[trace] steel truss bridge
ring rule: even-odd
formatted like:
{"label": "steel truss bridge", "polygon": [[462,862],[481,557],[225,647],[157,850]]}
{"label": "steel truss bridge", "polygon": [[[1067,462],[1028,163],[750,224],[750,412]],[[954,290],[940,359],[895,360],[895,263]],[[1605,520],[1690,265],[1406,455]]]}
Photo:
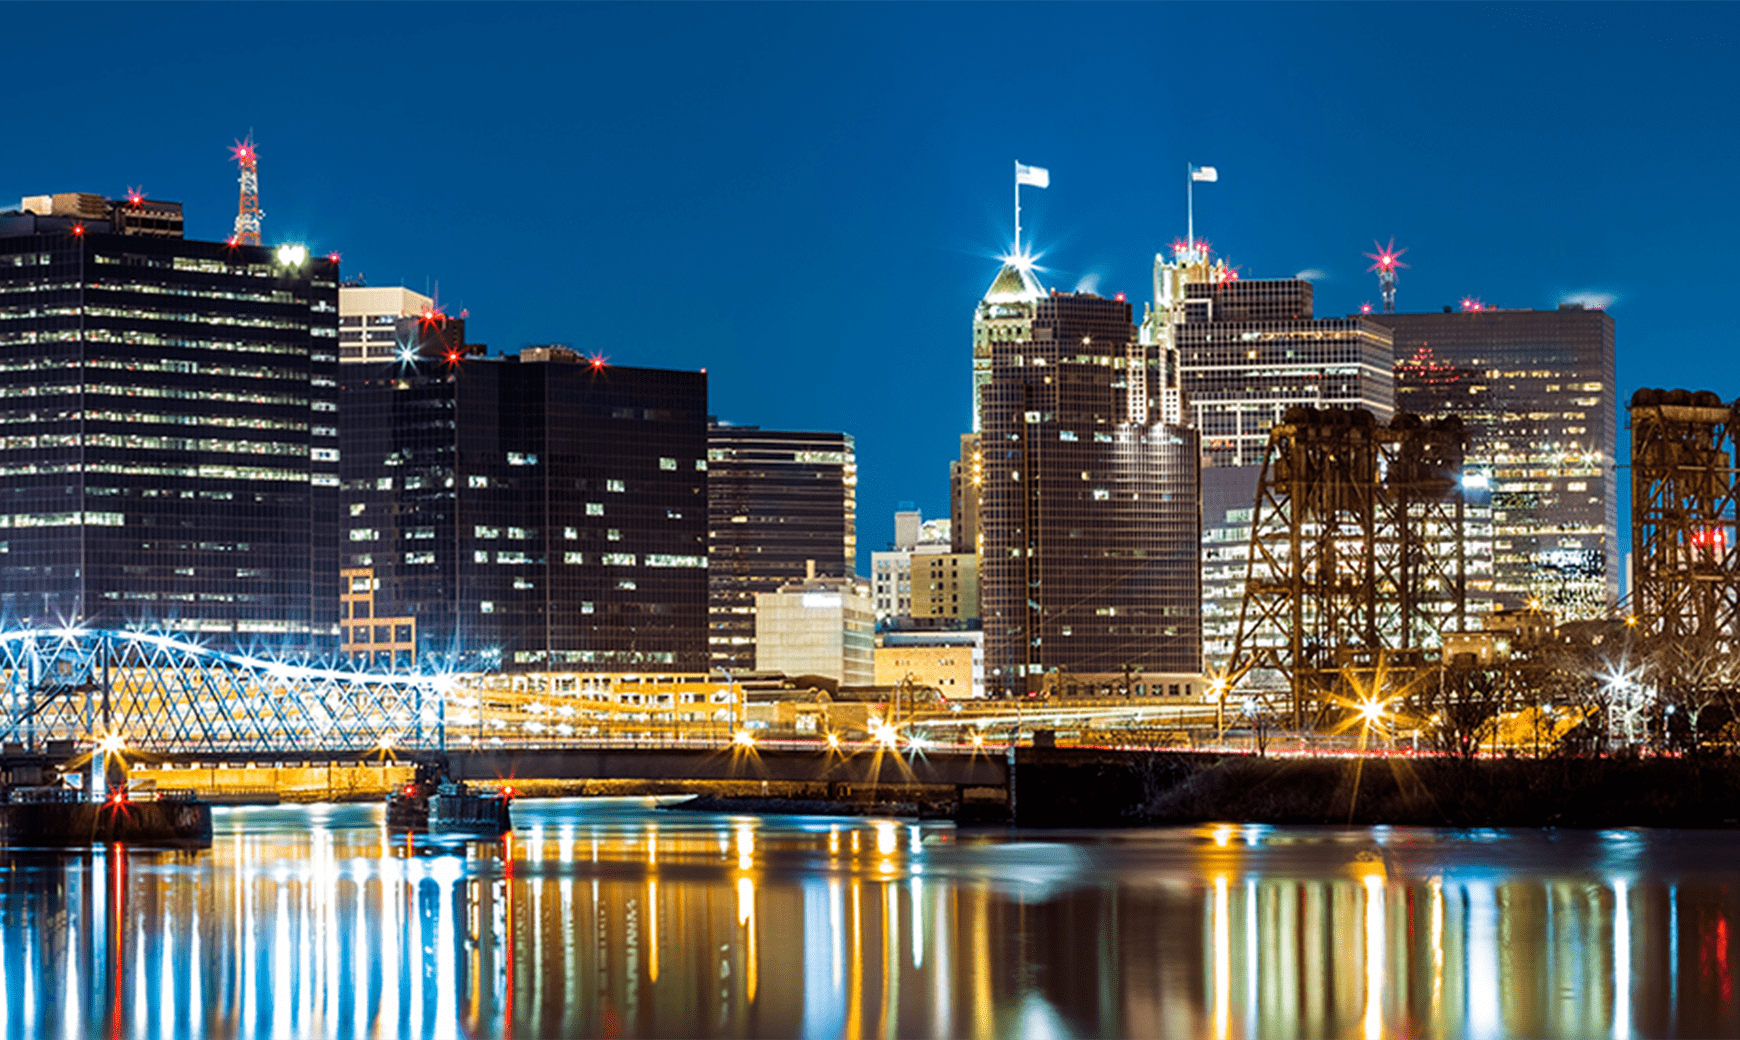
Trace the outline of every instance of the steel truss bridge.
{"label": "steel truss bridge", "polygon": [[373,749],[436,750],[442,746],[444,676],[379,673],[331,668],[211,649],[179,637],[159,633],[71,628],[0,631],[0,742],[35,752],[61,742],[89,743],[115,735],[130,749],[148,752],[200,751],[230,753],[359,753]]}

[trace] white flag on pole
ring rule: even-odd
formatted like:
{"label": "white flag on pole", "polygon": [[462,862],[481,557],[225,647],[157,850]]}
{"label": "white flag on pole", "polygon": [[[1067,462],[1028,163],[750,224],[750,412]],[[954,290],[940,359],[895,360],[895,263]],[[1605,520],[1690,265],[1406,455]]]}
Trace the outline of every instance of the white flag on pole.
{"label": "white flag on pole", "polygon": [[1026,166],[1016,162],[1016,185],[1025,185],[1048,189],[1049,183],[1049,173],[1047,169],[1033,166]]}
{"label": "white flag on pole", "polygon": [[1190,170],[1190,176],[1193,181],[1202,182],[1215,182],[1219,179],[1216,168],[1211,166],[1197,167],[1192,166]]}

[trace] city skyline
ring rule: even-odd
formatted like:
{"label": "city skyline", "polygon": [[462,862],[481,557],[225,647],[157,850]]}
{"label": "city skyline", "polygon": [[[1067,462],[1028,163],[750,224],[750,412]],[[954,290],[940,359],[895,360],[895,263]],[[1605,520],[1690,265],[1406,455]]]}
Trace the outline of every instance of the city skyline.
{"label": "city skyline", "polygon": [[[496,351],[558,341],[632,367],[708,368],[713,412],[725,422],[852,433],[862,458],[860,566],[891,537],[894,504],[912,499],[933,517],[947,514],[947,466],[971,417],[964,343],[974,304],[1013,234],[1008,184],[1012,159],[1049,168],[1051,187],[1023,195],[1024,239],[1041,252],[1045,285],[1145,298],[1152,255],[1183,234],[1185,164],[1215,164],[1221,177],[1196,191],[1196,230],[1247,277],[1311,277],[1322,315],[1351,314],[1380,295],[1363,255],[1375,237],[1408,248],[1397,309],[1428,312],[1468,297],[1503,307],[1550,308],[1569,297],[1608,298],[1617,323],[1619,394],[1647,385],[1740,391],[1696,346],[1721,342],[1719,249],[1737,220],[1710,182],[1734,149],[1723,134],[1689,134],[1685,100],[1731,92],[1735,77],[1714,49],[1738,16],[1727,8],[1594,7],[1078,7],[1036,70],[1009,61],[1044,8],[683,7],[681,17],[621,7],[365,8],[345,12],[342,34],[304,8],[154,8],[149,27],[239,86],[214,91],[121,40],[89,40],[72,57],[48,47],[21,56],[9,95],[26,110],[102,110],[120,84],[175,111],[175,119],[84,125],[43,119],[0,178],[0,198],[52,191],[144,192],[186,204],[189,238],[226,238],[237,200],[228,144],[252,131],[259,148],[264,237],[342,253],[344,274],[434,292]],[[464,76],[412,74],[416,59],[463,39],[477,54]],[[1008,130],[990,130],[984,113],[1006,89],[1022,92],[1030,115]],[[10,12],[20,38],[49,38],[58,10],[31,6]],[[537,258],[503,262],[502,240],[543,240]],[[652,333],[641,314],[676,307],[690,316]],[[287,74],[305,80],[297,92],[244,84]],[[877,372],[888,376],[882,393],[852,393]],[[68,60],[89,64],[91,77],[61,75]],[[964,52],[954,43],[969,31],[984,44]]]}

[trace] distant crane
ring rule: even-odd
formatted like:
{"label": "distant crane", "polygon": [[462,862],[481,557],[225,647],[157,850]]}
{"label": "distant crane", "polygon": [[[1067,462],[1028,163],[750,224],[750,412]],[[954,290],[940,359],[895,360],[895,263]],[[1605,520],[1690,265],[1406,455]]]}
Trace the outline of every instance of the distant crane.
{"label": "distant crane", "polygon": [[258,155],[250,133],[246,139],[237,142],[231,149],[232,157],[239,165],[240,193],[238,211],[229,245],[261,245],[261,222],[263,214],[259,208],[257,174]]}
{"label": "distant crane", "polygon": [[1407,251],[1405,247],[1399,250],[1395,248],[1393,235],[1386,246],[1380,246],[1374,238],[1374,247],[1378,252],[1363,254],[1375,262],[1366,270],[1378,273],[1383,300],[1382,311],[1386,314],[1394,314],[1394,308],[1397,274],[1397,269],[1409,267],[1398,258]]}

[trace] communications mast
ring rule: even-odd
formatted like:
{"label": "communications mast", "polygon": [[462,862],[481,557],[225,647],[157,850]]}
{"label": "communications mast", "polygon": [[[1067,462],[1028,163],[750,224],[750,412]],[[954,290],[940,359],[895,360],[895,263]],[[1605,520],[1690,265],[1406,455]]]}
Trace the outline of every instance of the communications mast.
{"label": "communications mast", "polygon": [[232,157],[239,165],[240,193],[238,211],[232,235],[229,241],[231,245],[250,245],[257,246],[261,244],[261,220],[263,215],[259,208],[257,176],[257,152],[250,133],[248,137],[232,146]]}
{"label": "communications mast", "polygon": [[1379,251],[1363,254],[1375,262],[1366,270],[1378,273],[1382,295],[1382,311],[1386,314],[1394,313],[1397,273],[1397,268],[1405,268],[1410,266],[1398,260],[1400,256],[1407,251],[1405,247],[1399,250],[1395,248],[1393,235],[1386,246],[1380,246],[1374,238],[1374,247]]}

